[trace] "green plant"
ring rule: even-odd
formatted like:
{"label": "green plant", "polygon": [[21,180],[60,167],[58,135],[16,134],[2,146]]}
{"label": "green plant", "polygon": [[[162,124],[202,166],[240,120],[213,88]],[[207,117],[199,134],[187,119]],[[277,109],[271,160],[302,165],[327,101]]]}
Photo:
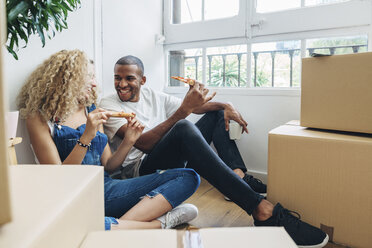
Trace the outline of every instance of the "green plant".
{"label": "green plant", "polygon": [[[233,57],[235,58],[226,59],[225,68],[225,83],[223,80],[223,63],[222,58],[214,59],[211,64],[211,77],[209,81],[209,86],[216,87],[238,87],[246,85],[246,74],[245,70],[240,70],[240,82],[239,82],[238,59],[237,57]],[[241,63],[241,68],[245,68],[245,61]]]}
{"label": "green plant", "polygon": [[55,31],[61,32],[64,29],[68,29],[67,20],[68,13],[80,7],[80,0],[40,0],[36,1],[30,0],[6,0],[7,18],[7,31],[8,35],[7,50],[13,55],[15,59],[19,59],[16,52],[20,45],[20,40],[25,43],[23,47],[26,47],[31,34],[38,34],[41,40],[43,48],[45,45],[45,35],[50,39],[55,36]]}

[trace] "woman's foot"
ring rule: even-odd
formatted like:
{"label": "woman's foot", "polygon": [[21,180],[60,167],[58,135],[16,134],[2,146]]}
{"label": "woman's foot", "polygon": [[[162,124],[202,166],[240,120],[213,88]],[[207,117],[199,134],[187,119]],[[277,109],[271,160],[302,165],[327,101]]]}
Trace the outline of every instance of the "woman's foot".
{"label": "woman's foot", "polygon": [[178,206],[162,216],[156,219],[161,222],[161,225],[162,229],[169,229],[184,223],[186,223],[196,218],[198,214],[198,210],[196,206],[189,204],[185,203],[187,204],[182,204]]}

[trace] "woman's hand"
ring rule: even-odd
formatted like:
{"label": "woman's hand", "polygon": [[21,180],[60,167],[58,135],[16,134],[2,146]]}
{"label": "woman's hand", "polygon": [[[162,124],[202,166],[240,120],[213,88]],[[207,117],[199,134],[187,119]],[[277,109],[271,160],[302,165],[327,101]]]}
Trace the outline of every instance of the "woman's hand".
{"label": "woman's hand", "polygon": [[134,118],[128,118],[127,128],[126,129],[124,139],[126,141],[133,145],[141,135],[143,131],[145,126],[140,123],[138,119]]}
{"label": "woman's hand", "polygon": [[108,118],[106,114],[106,110],[99,108],[98,108],[88,114],[85,131],[84,132],[80,139],[80,141],[84,144],[89,144],[94,137],[95,137],[97,132],[101,126],[101,125],[105,123]]}

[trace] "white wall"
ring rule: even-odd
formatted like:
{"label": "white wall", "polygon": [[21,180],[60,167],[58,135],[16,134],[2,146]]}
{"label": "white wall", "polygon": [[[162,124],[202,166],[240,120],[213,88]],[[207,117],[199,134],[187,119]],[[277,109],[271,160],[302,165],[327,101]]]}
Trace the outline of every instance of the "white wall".
{"label": "white wall", "polygon": [[102,3],[102,18],[103,22],[102,29],[103,46],[102,51],[103,65],[102,69],[103,77],[103,95],[107,95],[115,92],[114,88],[113,71],[114,65],[119,58],[126,55],[133,55],[138,57],[143,61],[147,78],[147,86],[160,90],[163,88],[164,78],[164,55],[162,45],[155,45],[155,36],[162,33],[162,0],[143,0],[139,1],[127,0],[104,0]]}
{"label": "white wall", "polygon": [[[52,40],[46,40],[46,45],[43,49],[39,36],[34,36],[30,38],[29,43],[26,48],[21,48],[18,53],[19,61],[15,60],[7,51],[4,51],[4,79],[7,95],[8,106],[11,111],[17,110],[16,98],[20,89],[31,72],[41,63],[52,54],[63,49],[80,49],[85,51],[90,57],[94,58],[93,39],[93,1],[82,1],[82,7],[68,17],[68,25],[69,29],[57,34]],[[23,142],[16,146],[17,155],[19,163],[34,163],[33,155],[29,145],[29,140],[24,121],[20,121],[17,130],[17,136],[23,138]]]}

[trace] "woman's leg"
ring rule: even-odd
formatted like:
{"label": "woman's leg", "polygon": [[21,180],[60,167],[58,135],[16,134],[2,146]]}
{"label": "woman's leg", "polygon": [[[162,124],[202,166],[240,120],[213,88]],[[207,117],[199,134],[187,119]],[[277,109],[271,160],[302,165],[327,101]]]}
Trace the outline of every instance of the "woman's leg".
{"label": "woman's leg", "polygon": [[156,220],[149,222],[134,221],[128,220],[123,220],[117,219],[113,217],[105,217],[105,230],[111,230],[130,229],[157,229],[161,227],[161,225],[160,221]]}
{"label": "woman's leg", "polygon": [[172,169],[174,170],[161,171],[142,177],[124,180],[115,180],[105,177],[105,211],[107,216],[111,216],[125,220],[150,222],[177,206],[193,194],[199,185],[200,179],[197,173],[191,169]]}
{"label": "woman's leg", "polygon": [[119,218],[122,220],[128,220],[147,221],[151,221],[169,211],[173,208],[172,206],[166,199],[162,194],[157,194],[155,197],[151,198],[147,196],[146,196],[139,202],[134,206],[127,212],[122,216]]}

